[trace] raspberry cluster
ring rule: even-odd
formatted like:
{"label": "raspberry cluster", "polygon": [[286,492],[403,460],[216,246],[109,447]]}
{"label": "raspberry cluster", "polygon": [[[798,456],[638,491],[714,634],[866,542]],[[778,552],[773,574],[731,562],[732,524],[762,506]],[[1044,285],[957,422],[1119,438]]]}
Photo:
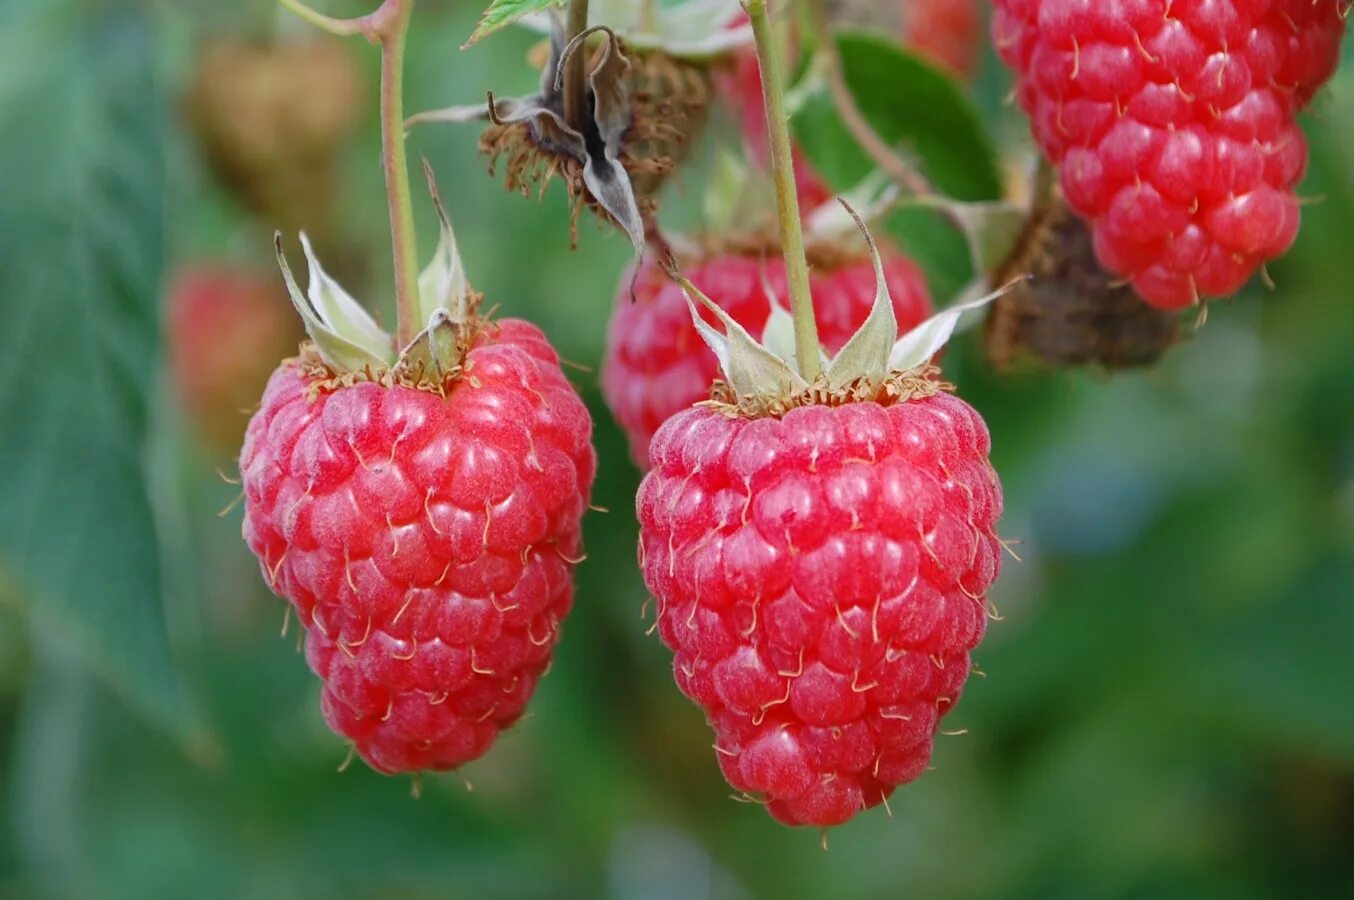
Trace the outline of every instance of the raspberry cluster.
{"label": "raspberry cluster", "polygon": [[936,393],[888,405],[870,402],[796,407],[782,418],[744,418],[706,407],[684,411],[670,420],[652,440],[652,468],[639,490],[640,560],[647,585],[657,599],[659,635],[675,653],[674,672],[679,689],[701,706],[716,733],[718,761],[731,786],[764,799],[771,815],[786,824],[832,826],[884,801],[896,786],[916,778],[928,765],[938,723],[958,700],[985,624],[985,593],[999,571],[1001,547],[993,529],[1002,509],[1001,489],[988,460],[990,437],[974,409],[950,394]]}
{"label": "raspberry cluster", "polygon": [[364,760],[381,773],[453,768],[486,752],[498,733],[519,718],[548,662],[573,599],[572,566],[581,556],[580,524],[596,469],[589,414],[560,369],[557,355],[537,328],[519,320],[500,320],[481,331],[445,396],[430,391],[351,379],[335,385],[303,361],[289,360],[274,374],[248,430],[240,462],[247,507],[243,533],[274,590],[292,603],[306,631],[306,658],[324,684],[322,707],[330,727],[351,740]]}
{"label": "raspberry cluster", "polygon": [[[709,397],[712,383],[720,376],[717,360],[698,336],[681,288],[672,282],[653,259],[646,259],[635,281],[635,299],[631,301],[629,275],[624,276],[609,329],[601,376],[604,399],[629,438],[632,457],[641,468],[647,468],[650,439],[662,423],[683,409]],[[789,308],[784,260],[778,255],[762,256],[737,253],[718,253],[683,269],[692,282],[753,334],[759,336],[770,312],[769,289],[782,307]],[[829,353],[838,350],[868,316],[876,291],[873,266],[867,257],[857,256],[813,269],[811,285],[820,336]],[[912,260],[894,253],[885,260],[885,275],[901,333],[920,323],[931,311],[931,300],[924,276]]]}
{"label": "raspberry cluster", "polygon": [[1169,310],[1237,292],[1261,264],[1284,253],[1296,238],[1301,216],[1295,190],[1305,171],[1308,147],[1295,118],[1335,70],[1348,2],[1340,0],[995,0],[992,27],[998,53],[1016,71],[1018,100],[1029,115],[1038,145],[1060,169],[1062,188],[1071,207],[1092,222],[1097,256],[1106,268],[1127,279],[1147,302]]}

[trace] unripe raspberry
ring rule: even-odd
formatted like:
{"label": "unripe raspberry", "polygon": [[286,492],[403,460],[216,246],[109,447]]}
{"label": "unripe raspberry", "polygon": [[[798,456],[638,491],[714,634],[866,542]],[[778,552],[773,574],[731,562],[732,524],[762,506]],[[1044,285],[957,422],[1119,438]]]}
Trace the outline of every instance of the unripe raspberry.
{"label": "unripe raspberry", "polygon": [[[609,329],[601,376],[603,392],[609,407],[629,438],[632,457],[641,468],[647,468],[649,440],[667,418],[709,396],[711,385],[719,375],[718,361],[697,335],[682,293],[652,257],[646,258],[635,281],[635,298],[631,300],[629,274],[623,277]],[[752,333],[759,334],[769,313],[768,286],[782,308],[789,307],[783,258],[745,249],[737,252],[713,252],[684,267],[692,282]],[[825,256],[811,272],[811,286],[822,343],[834,353],[867,318],[877,288],[871,261],[862,251]],[[910,329],[931,314],[931,299],[923,274],[909,258],[893,252],[885,260],[885,273],[900,333]]]}
{"label": "unripe raspberry", "polygon": [[215,37],[204,42],[185,96],[185,116],[215,174],[234,192],[244,205],[274,228],[307,229],[324,243],[332,241],[342,145],[358,126],[364,91],[357,65],[342,45],[325,39],[254,42],[232,37]]}
{"label": "unripe raspberry", "polygon": [[581,556],[580,524],[596,469],[589,415],[540,330],[511,319],[485,325],[472,339],[458,375],[443,392],[333,373],[310,350],[277,370],[249,427],[240,462],[246,502],[244,534],[270,585],[292,603],[306,631],[306,660],[324,682],[323,710],[330,727],[348,738],[371,767],[386,773],[453,768],[484,753],[500,730],[516,722],[546,666],[573,598],[571,567]]}
{"label": "unripe raspberry", "polygon": [[1000,486],[988,461],[989,439],[985,424],[972,408],[923,379],[894,401],[799,406],[778,419],[702,407],[681,412],[666,423],[651,443],[652,468],[639,490],[640,558],[646,583],[658,601],[658,634],[675,655],[674,674],[679,688],[702,707],[716,734],[719,764],[733,788],[764,799],[771,815],[789,825],[835,826],[886,800],[894,788],[917,777],[928,765],[938,724],[958,700],[985,624],[985,593],[999,571],[1001,546],[993,530],[1003,507]]}
{"label": "unripe raspberry", "polygon": [[1146,301],[1170,310],[1237,292],[1261,264],[1284,253],[1296,238],[1300,217],[1295,190],[1307,166],[1307,145],[1294,117],[1335,70],[1347,6],[1342,0],[1216,0],[1205,2],[1161,0],[1091,3],[1079,0],[996,0],[992,29],[998,53],[1016,71],[1018,100],[1029,114],[1037,143],[1060,170],[1062,188],[1071,207],[1092,222],[1097,255],[1104,267],[1128,279]]}

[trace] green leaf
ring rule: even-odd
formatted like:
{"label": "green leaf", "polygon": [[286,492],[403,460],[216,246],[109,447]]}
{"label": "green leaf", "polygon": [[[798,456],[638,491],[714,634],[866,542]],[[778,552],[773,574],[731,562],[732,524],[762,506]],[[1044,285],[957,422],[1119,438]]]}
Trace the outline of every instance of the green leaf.
{"label": "green leaf", "polygon": [[475,30],[463,47],[472,46],[480,40],[525,16],[544,11],[553,6],[562,5],[562,0],[493,0],[482,16]]}
{"label": "green leaf", "polygon": [[[975,202],[1000,199],[1003,185],[995,150],[976,110],[949,76],[878,34],[842,30],[836,38],[846,80],[865,118],[885,142],[913,161],[940,193],[956,200]],[[797,107],[792,122],[796,138],[814,167],[836,192],[850,190],[876,167],[840,119],[822,75],[810,66],[795,91]],[[922,266],[937,293],[947,293],[968,281],[972,272],[965,241],[936,210],[907,209],[890,218],[890,229]]]}
{"label": "green leaf", "polygon": [[161,361],[159,307],[165,232],[165,101],[155,75],[148,21],[131,11],[73,12],[67,4],[32,5],[9,45],[21,55],[6,59],[18,79],[0,97],[0,191],[7,213],[0,228],[5,263],[0,266],[0,385],[0,510],[0,599],[18,602],[37,628],[59,633],[89,666],[156,722],[182,729],[188,708],[171,656],[163,614],[160,557],[144,468],[150,402]]}
{"label": "green leaf", "polygon": [[[845,78],[865,118],[884,141],[916,160],[923,173],[939,191],[954,199],[970,201],[994,200],[1000,198],[1002,183],[996,153],[976,111],[950,77],[878,34],[842,31],[836,37]],[[839,119],[826,84],[815,84],[802,97],[794,118],[795,135],[816,167],[835,189],[844,190],[860,182],[875,166]],[[806,77],[820,78],[811,67]]]}

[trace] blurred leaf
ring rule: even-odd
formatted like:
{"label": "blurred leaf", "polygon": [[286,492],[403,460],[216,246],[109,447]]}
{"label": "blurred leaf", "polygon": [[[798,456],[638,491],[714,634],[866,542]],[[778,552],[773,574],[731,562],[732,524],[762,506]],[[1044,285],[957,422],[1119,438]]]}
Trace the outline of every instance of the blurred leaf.
{"label": "blurred leaf", "polygon": [[493,0],[482,16],[475,30],[464,46],[469,47],[490,34],[525,16],[543,11],[551,7],[560,5],[563,0]]}
{"label": "blurred leaf", "polygon": [[[975,110],[950,77],[887,39],[877,34],[841,31],[836,38],[846,80],[864,117],[886,143],[913,157],[923,173],[939,191],[955,199],[969,201],[994,200],[1000,198],[1002,181],[993,146]],[[841,121],[825,83],[805,96],[794,118],[795,135],[816,168],[836,189],[843,190],[863,179],[875,166]]]}
{"label": "blurred leaf", "polygon": [[1333,564],[1317,570],[1263,612],[1245,619],[1180,660],[1169,681],[1202,716],[1222,720],[1266,745],[1354,762],[1354,719],[1349,710],[1349,690],[1354,681],[1354,658],[1349,651],[1349,638],[1354,632],[1354,604],[1348,603],[1350,585],[1354,585],[1354,564]]}
{"label": "blurred leaf", "polygon": [[[845,77],[863,116],[885,142],[910,158],[939,192],[955,200],[975,202],[1000,199],[1002,180],[994,147],[975,109],[950,77],[881,35],[844,31],[836,36]],[[847,190],[874,169],[874,164],[841,121],[826,84],[810,84],[793,118],[795,135],[814,167],[836,191]],[[926,271],[936,293],[948,294],[969,280],[972,271],[964,239],[936,211],[908,209],[893,217],[891,228]],[[822,79],[810,68],[806,77]]]}
{"label": "blurred leaf", "polygon": [[143,468],[148,411],[160,357],[158,307],[162,270],[165,118],[145,16],[130,12],[76,13],[65,4],[28,4],[43,13],[27,17],[25,40],[13,40],[24,61],[11,67],[22,75],[0,104],[0,195],[10,213],[0,231],[7,261],[0,269],[0,289],[7,326],[0,330],[0,427],[7,437],[0,444],[0,574],[0,595],[19,601],[37,625],[62,634],[94,670],[118,687],[137,707],[162,724],[181,725],[187,707],[171,659],[161,606],[160,559]]}

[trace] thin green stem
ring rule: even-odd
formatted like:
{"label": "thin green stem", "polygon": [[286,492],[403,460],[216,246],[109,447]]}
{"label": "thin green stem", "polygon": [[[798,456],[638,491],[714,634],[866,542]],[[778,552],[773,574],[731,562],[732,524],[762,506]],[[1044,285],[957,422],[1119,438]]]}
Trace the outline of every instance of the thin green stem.
{"label": "thin green stem", "polygon": [[[586,87],[585,83],[587,54],[582,46],[568,58],[564,75],[563,92],[563,113],[565,121],[569,126],[581,132],[586,112]],[[565,27],[564,42],[565,46],[588,27],[589,0],[570,0]]]}
{"label": "thin green stem", "polygon": [[821,374],[820,349],[812,300],[803,233],[794,174],[784,87],[775,38],[765,0],[744,0],[744,7],[750,19],[759,61],[768,126],[772,174],[776,193],[779,224],[795,336],[796,358],[801,376],[811,382]]}
{"label": "thin green stem", "polygon": [[277,0],[280,5],[306,21],[332,34],[339,36],[354,36],[366,34],[365,25],[370,17],[347,19],[333,17],[317,12],[298,0]]}
{"label": "thin green stem", "polygon": [[281,5],[307,21],[335,35],[344,36],[362,35],[381,48],[380,116],[382,139],[382,157],[390,215],[397,315],[397,343],[401,349],[409,344],[422,328],[418,282],[418,252],[405,142],[403,94],[403,71],[408,31],[415,0],[385,0],[377,10],[364,17],[341,19],[318,13],[297,0],[277,0]]}
{"label": "thin green stem", "polygon": [[381,36],[381,76],[380,109],[384,169],[390,215],[397,315],[397,342],[399,349],[407,346],[424,326],[420,314],[418,253],[405,138],[403,95],[403,72],[409,22],[415,0],[387,0],[381,11],[393,8],[392,20]]}

